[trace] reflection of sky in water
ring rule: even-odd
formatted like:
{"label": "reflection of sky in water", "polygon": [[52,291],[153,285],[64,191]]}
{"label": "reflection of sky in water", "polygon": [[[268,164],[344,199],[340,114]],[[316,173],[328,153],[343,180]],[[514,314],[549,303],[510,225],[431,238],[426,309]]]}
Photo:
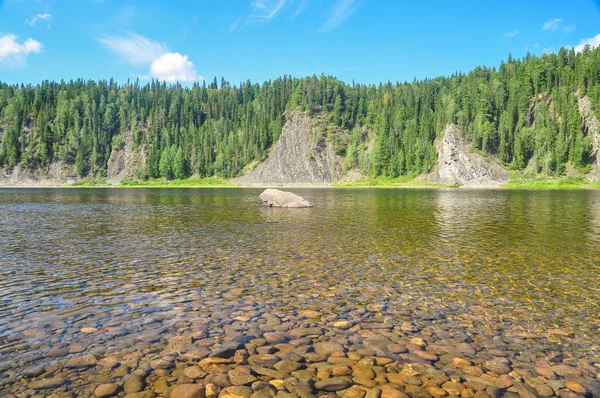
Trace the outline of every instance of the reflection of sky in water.
{"label": "reflection of sky in water", "polygon": [[[537,337],[529,342],[531,349],[558,349],[554,344],[569,343],[562,348],[595,355],[600,335],[599,273],[600,267],[600,193],[591,191],[547,192],[517,191],[317,189],[296,191],[315,204],[313,209],[272,209],[262,207],[257,197],[261,190],[220,189],[144,190],[0,190],[0,359],[17,357],[10,347],[32,344],[22,355],[42,353],[67,341],[102,339],[102,334],[82,337],[78,329],[90,325],[121,335],[107,344],[127,344],[131,341],[153,342],[162,334],[175,334],[180,322],[216,325],[216,335],[249,305],[261,312],[277,311],[292,314],[309,308],[337,316],[362,306],[377,304],[386,305],[383,311],[370,314],[373,320],[404,322],[408,316],[428,327],[472,328],[482,334],[498,331],[504,335]],[[559,328],[567,337],[551,332]],[[40,327],[38,334],[26,331]]]}

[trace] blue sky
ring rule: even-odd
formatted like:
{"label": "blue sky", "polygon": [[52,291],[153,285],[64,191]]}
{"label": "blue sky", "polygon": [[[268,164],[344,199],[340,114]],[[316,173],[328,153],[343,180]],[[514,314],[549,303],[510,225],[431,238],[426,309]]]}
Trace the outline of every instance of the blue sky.
{"label": "blue sky", "polygon": [[543,1],[405,0],[187,0],[168,1],[146,0],[0,0],[0,80],[11,83],[37,83],[43,80],[98,79],[114,78],[121,83],[134,78],[189,82],[223,76],[234,84],[247,80],[260,82],[287,74],[302,76],[324,73],[334,75],[348,82],[377,83],[381,81],[402,81],[469,71],[479,65],[496,65],[510,53],[515,57],[523,57],[528,51],[540,55],[545,52],[557,51],[561,46],[576,46],[584,42],[600,45],[600,0]]}

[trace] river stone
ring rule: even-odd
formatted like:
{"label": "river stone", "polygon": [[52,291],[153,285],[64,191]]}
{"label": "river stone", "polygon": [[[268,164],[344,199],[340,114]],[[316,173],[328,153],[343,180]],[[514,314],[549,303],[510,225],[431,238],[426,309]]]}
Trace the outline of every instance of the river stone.
{"label": "river stone", "polygon": [[169,387],[169,383],[166,380],[162,379],[158,379],[154,384],[152,389],[153,389],[156,393],[161,394]]}
{"label": "river stone", "polygon": [[548,385],[544,383],[538,383],[535,385],[535,389],[538,394],[543,397],[550,397],[554,396],[554,390]]}
{"label": "river stone", "polygon": [[184,368],[183,372],[185,376],[191,379],[197,379],[205,377],[208,374],[203,369],[198,366],[190,366],[192,367]]}
{"label": "river stone", "polygon": [[181,384],[174,386],[170,393],[170,398],[205,398],[205,386],[198,384]]}
{"label": "river stone", "polygon": [[269,332],[263,335],[263,336],[267,343],[272,344],[278,344],[283,343],[286,341],[286,337],[283,333]]}
{"label": "river stone", "polygon": [[109,384],[102,384],[96,387],[95,391],[94,389],[94,394],[96,398],[104,398],[111,397],[117,395],[119,390],[119,386],[117,384],[111,383]]}
{"label": "river stone", "polygon": [[248,362],[252,365],[263,367],[272,367],[275,363],[279,362],[280,358],[274,355],[270,354],[259,354],[255,355],[248,356]]}
{"label": "river stone", "polygon": [[235,355],[236,351],[241,348],[243,348],[243,344],[232,342],[234,343],[228,343],[213,347],[214,349],[209,356],[210,357],[229,358]]}
{"label": "river stone", "polygon": [[52,389],[57,388],[63,386],[66,382],[65,378],[60,378],[52,378],[33,381],[29,383],[28,388],[35,390],[39,390]]}
{"label": "river stone", "polygon": [[582,385],[578,382],[574,380],[564,380],[563,383],[565,387],[575,392],[583,395],[587,394],[587,389]]}
{"label": "river stone", "polygon": [[135,393],[141,391],[145,388],[145,383],[144,379],[140,376],[135,374],[131,374],[124,378],[124,390],[126,394]]}
{"label": "river stone", "polygon": [[361,398],[365,397],[367,391],[355,385],[345,390],[340,391],[336,394],[344,398]]}
{"label": "river stone", "polygon": [[156,397],[156,393],[154,391],[146,390],[147,391],[143,391],[129,394],[125,395],[125,398],[154,398]]}
{"label": "river stone", "polygon": [[380,386],[381,393],[380,398],[410,398],[408,395],[389,385],[385,384],[385,385]]}
{"label": "river stone", "polygon": [[150,362],[150,367],[153,369],[169,369],[173,366],[173,362],[171,360],[165,359],[158,359]]}
{"label": "river stone", "polygon": [[568,365],[560,364],[562,365],[556,365],[552,367],[553,372],[563,377],[572,376],[581,376],[581,372],[577,369]]}
{"label": "river stone", "polygon": [[342,320],[334,322],[333,326],[337,328],[345,330],[350,328],[354,325],[349,321],[345,320]]}
{"label": "river stone", "polygon": [[540,396],[539,395],[535,389],[523,383],[516,381],[514,381],[513,386],[520,398],[537,398]]}
{"label": "river stone", "polygon": [[43,373],[44,373],[44,369],[42,367],[38,366],[31,366],[27,368],[26,368],[22,371],[22,375],[26,377],[36,377]]}
{"label": "river stone", "polygon": [[275,369],[283,373],[289,373],[293,372],[297,370],[301,367],[301,364],[295,361],[286,360],[282,360],[282,361],[277,362],[274,366]]}
{"label": "river stone", "polygon": [[315,389],[331,392],[339,391],[348,388],[352,383],[346,379],[342,378],[330,378],[326,379],[320,380],[315,383]]}
{"label": "river stone", "polygon": [[68,368],[78,369],[83,368],[91,367],[96,365],[97,361],[97,360],[93,355],[89,354],[84,356],[73,358],[67,362],[65,366]]}
{"label": "river stone", "polygon": [[228,372],[230,383],[235,386],[241,386],[250,384],[256,381],[257,379],[255,376],[248,372],[243,371],[238,369],[234,369]]}
{"label": "river stone", "polygon": [[342,351],[344,351],[343,347],[341,344],[334,342],[320,342],[315,344],[314,343],[313,348],[315,352],[316,353],[320,355],[329,355],[335,352]]}
{"label": "river stone", "polygon": [[267,189],[262,193],[260,194],[260,198],[265,206],[273,207],[292,208],[298,208],[313,207],[310,203],[299,196],[290,192],[287,192],[274,189]]}
{"label": "river stone", "polygon": [[504,361],[502,360],[505,358],[494,358],[490,360],[489,360],[484,363],[484,367],[492,372],[493,372],[499,375],[503,374],[507,374],[511,372],[511,367]]}
{"label": "river stone", "polygon": [[208,383],[205,387],[205,397],[208,398],[215,398],[219,395],[220,391],[220,387],[213,383]]}

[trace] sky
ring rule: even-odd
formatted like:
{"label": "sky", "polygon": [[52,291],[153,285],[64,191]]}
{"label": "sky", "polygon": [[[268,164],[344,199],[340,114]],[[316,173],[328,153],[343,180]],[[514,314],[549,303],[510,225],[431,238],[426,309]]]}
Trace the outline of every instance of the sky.
{"label": "sky", "polygon": [[496,66],[510,54],[520,59],[529,52],[539,55],[558,51],[561,46],[582,48],[583,44],[600,45],[600,0],[509,0],[497,1],[453,0],[184,0],[170,1],[148,0],[0,0],[0,82],[36,84],[44,80],[113,79],[121,83],[138,78],[142,81],[153,79],[186,84],[223,77],[234,85],[247,80],[261,82],[288,74],[298,77],[324,73],[344,80],[369,84],[390,81],[409,81],[468,71],[480,65]]}

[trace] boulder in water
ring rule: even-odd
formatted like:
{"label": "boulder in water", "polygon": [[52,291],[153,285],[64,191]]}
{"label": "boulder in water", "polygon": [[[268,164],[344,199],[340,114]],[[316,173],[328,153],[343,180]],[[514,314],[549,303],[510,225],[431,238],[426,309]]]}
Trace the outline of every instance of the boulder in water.
{"label": "boulder in water", "polygon": [[289,192],[282,191],[274,189],[267,189],[262,193],[260,194],[260,198],[265,206],[273,207],[292,208],[299,208],[312,207],[312,204],[301,197],[293,193]]}

